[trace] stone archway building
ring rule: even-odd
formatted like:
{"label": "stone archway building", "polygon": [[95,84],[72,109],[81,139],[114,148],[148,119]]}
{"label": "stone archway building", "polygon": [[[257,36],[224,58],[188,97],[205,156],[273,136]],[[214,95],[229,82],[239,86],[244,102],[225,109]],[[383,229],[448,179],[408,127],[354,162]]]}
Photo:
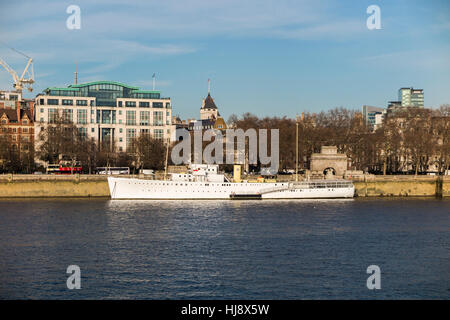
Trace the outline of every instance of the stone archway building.
{"label": "stone archway building", "polygon": [[330,168],[334,169],[336,176],[343,176],[347,169],[348,157],[344,154],[337,154],[337,146],[321,146],[321,153],[313,153],[311,156],[310,166],[310,170],[314,173],[315,172],[323,174],[324,170]]}

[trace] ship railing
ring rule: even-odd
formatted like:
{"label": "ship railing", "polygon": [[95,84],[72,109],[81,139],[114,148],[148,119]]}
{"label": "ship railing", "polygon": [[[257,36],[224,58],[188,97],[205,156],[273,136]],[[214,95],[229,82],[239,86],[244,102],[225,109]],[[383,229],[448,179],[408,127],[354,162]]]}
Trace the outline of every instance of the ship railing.
{"label": "ship railing", "polygon": [[308,188],[306,189],[313,188],[311,189],[322,188],[345,188],[352,187],[353,185],[351,181],[310,181],[306,182],[296,182],[292,183],[293,188],[295,189]]}
{"label": "ship railing", "polygon": [[276,187],[266,188],[259,191],[260,194],[264,194],[273,192],[284,191],[292,188],[290,184],[282,186],[278,187]]}

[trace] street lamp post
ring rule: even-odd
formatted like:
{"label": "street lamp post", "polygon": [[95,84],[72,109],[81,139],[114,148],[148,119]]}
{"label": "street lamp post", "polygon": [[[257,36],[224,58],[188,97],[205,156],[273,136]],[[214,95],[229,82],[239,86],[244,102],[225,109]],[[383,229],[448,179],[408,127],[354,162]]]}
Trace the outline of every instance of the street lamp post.
{"label": "street lamp post", "polygon": [[297,112],[296,121],[296,182],[298,182],[298,114]]}

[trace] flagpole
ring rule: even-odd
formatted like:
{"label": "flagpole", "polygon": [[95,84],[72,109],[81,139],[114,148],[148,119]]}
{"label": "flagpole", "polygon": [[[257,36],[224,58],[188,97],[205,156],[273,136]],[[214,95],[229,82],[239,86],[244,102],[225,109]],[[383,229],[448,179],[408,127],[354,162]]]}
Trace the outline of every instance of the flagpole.
{"label": "flagpole", "polygon": [[155,76],[156,78],[155,72],[152,77],[153,79],[153,91],[155,91]]}

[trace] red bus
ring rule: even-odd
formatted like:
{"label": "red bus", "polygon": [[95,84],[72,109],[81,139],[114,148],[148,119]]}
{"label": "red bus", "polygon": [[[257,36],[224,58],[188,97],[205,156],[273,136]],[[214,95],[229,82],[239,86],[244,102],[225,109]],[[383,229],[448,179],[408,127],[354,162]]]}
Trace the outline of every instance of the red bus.
{"label": "red bus", "polygon": [[82,168],[79,164],[75,164],[74,166],[59,164],[49,164],[47,167],[47,174],[71,174],[82,173]]}

